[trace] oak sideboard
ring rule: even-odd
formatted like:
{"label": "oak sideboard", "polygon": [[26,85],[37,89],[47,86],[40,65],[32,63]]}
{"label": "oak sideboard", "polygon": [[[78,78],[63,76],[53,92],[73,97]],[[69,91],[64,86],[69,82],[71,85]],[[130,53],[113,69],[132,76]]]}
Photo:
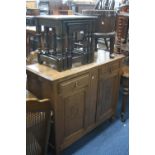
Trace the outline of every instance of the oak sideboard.
{"label": "oak sideboard", "polygon": [[115,58],[111,59],[108,56],[107,52],[100,51],[95,54],[95,60],[93,63],[80,66],[72,67],[71,69],[61,72],[59,72],[51,68],[51,67],[40,64],[33,64],[27,66],[27,89],[34,94],[37,98],[49,98],[51,101],[51,105],[54,113],[53,122],[54,122],[51,129],[51,134],[50,141],[51,145],[55,148],[57,155],[59,152],[73,143],[90,131],[106,120],[114,117],[118,100],[119,89],[120,79],[120,73],[122,64],[124,57],[123,55],[115,55]]}

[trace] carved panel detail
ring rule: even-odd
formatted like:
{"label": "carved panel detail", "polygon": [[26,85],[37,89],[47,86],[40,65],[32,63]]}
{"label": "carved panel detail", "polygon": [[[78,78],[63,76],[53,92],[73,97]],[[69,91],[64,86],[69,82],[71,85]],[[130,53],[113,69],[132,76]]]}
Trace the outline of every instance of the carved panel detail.
{"label": "carved panel detail", "polygon": [[84,115],[85,99],[85,91],[79,91],[75,93],[70,96],[69,96],[65,98],[64,106],[65,110],[64,108],[65,114],[64,113],[65,120],[65,136],[68,136],[73,133],[83,128],[84,126]]}
{"label": "carved panel detail", "polygon": [[101,89],[103,90],[102,94],[101,109],[101,113],[105,111],[109,108],[110,108],[111,104],[112,104],[113,92],[113,87],[114,87],[113,83],[113,79],[111,78],[109,79],[108,79],[104,81],[103,82],[101,87],[103,87]]}
{"label": "carved panel detail", "polygon": [[[103,77],[103,74],[100,74],[100,79],[99,83],[100,83],[99,87],[97,109],[97,120],[101,120],[105,118],[105,116],[109,114],[109,111],[113,112],[113,114],[117,103],[117,100],[118,89],[119,77],[119,72],[117,71],[113,72],[105,72]],[[110,67],[112,68],[111,65]]]}

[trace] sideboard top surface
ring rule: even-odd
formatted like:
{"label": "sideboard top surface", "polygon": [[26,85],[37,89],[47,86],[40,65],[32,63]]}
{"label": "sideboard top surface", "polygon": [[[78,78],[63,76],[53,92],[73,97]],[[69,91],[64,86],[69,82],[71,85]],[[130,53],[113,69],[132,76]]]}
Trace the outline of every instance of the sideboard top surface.
{"label": "sideboard top surface", "polygon": [[33,72],[33,73],[38,75],[51,81],[55,81],[66,77],[69,76],[80,73],[81,72],[86,71],[105,64],[119,59],[123,59],[124,57],[124,55],[118,54],[120,55],[115,55],[115,58],[111,59],[109,57],[109,52],[101,51],[99,49],[99,51],[95,53],[95,61],[92,63],[84,65],[77,66],[67,70],[60,72],[56,70],[51,68],[51,67],[37,63],[35,64],[28,65],[26,68],[28,71]]}

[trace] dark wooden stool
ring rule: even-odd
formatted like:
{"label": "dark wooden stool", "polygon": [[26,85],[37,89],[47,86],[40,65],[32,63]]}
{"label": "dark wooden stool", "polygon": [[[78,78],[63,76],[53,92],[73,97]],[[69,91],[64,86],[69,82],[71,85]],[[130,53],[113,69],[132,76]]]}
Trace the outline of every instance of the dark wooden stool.
{"label": "dark wooden stool", "polygon": [[[59,71],[68,70],[66,69],[71,69],[73,64],[79,62],[81,65],[90,63],[94,61],[93,39],[93,35],[95,27],[95,21],[98,17],[90,16],[83,16],[69,15],[71,16],[65,15],[47,15],[45,16],[37,16],[35,17],[36,23],[36,31],[38,38],[38,50],[39,52],[38,57],[38,61],[40,64],[44,64],[49,66]],[[84,33],[84,38],[81,43],[82,47],[83,48],[78,48],[78,49],[74,47],[75,43],[77,43],[76,37],[76,33],[80,33],[82,30]],[[45,39],[44,38],[45,45],[45,49],[42,49],[41,44],[41,28],[44,27]],[[51,42],[50,42],[49,38],[49,34],[50,28],[53,32],[53,38]],[[54,42],[53,48],[49,48],[53,41],[53,44]]]}
{"label": "dark wooden stool", "polygon": [[[95,34],[94,32],[93,37],[95,41],[95,51],[97,51],[97,44],[99,39],[104,39],[105,44],[108,51],[110,51],[110,57],[112,58],[114,57],[113,52],[114,54],[115,35],[115,27],[116,15],[116,11],[114,10],[95,10],[91,9],[93,10],[84,10],[81,12],[85,15],[90,15],[97,16],[98,18],[95,24]],[[110,48],[108,45],[107,39],[110,39]]]}
{"label": "dark wooden stool", "polygon": [[[110,32],[108,33],[94,33],[95,43],[95,50],[97,50],[97,46],[98,40],[99,38],[103,38],[105,42],[105,44],[107,48],[107,50],[111,51],[110,52],[110,56],[112,59],[112,55],[114,52],[115,37],[115,32]],[[109,48],[108,44],[106,40],[108,37],[110,40],[110,46]]]}
{"label": "dark wooden stool", "polygon": [[129,68],[128,67],[124,67],[123,70],[121,77],[121,84],[123,88],[123,92],[122,93],[123,95],[122,100],[121,115],[121,121],[124,122],[125,122],[126,118],[125,117],[126,108],[126,104],[128,100],[129,94]]}

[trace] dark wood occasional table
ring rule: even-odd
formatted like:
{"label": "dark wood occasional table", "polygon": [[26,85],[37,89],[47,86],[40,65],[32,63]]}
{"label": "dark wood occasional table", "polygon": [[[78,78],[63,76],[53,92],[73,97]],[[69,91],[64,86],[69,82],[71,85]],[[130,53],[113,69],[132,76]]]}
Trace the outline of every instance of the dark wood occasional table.
{"label": "dark wood occasional table", "polygon": [[[35,19],[36,29],[39,42],[38,47],[39,52],[38,61],[40,63],[47,63],[52,64],[52,65],[56,70],[61,71],[72,68],[72,64],[80,60],[81,64],[85,64],[90,63],[94,61],[93,39],[92,37],[95,29],[95,21],[97,17],[93,16],[88,16],[66,15],[45,15],[43,16],[36,16]],[[41,30],[41,26],[44,26],[45,40],[45,49],[43,50],[41,49],[40,36]],[[77,34],[81,34],[82,31],[82,38],[83,39],[79,40]],[[49,37],[53,38],[50,41]]]}

